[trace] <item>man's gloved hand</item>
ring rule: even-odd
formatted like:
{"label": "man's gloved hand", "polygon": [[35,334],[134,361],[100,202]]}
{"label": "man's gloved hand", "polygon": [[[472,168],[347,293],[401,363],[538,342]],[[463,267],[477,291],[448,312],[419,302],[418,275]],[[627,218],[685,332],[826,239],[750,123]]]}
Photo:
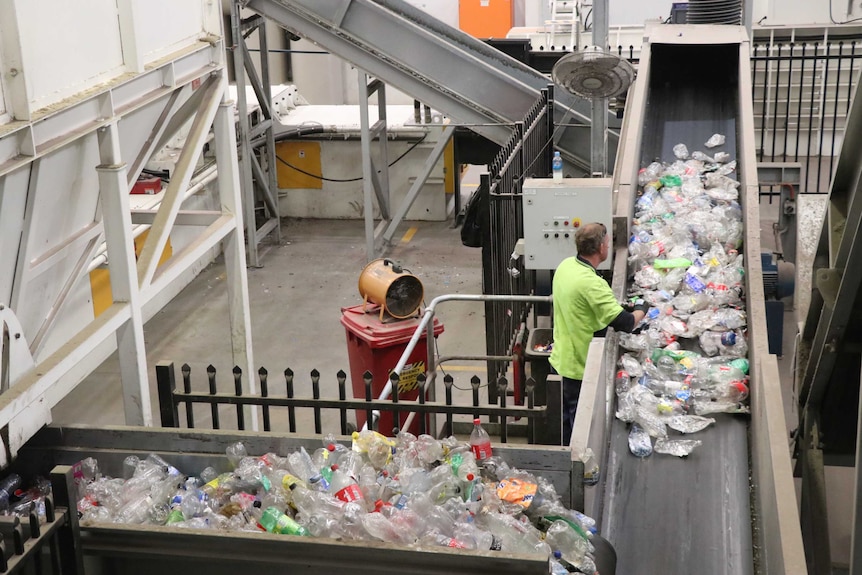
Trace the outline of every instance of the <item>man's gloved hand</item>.
{"label": "man's gloved hand", "polygon": [[651,306],[644,300],[640,298],[636,298],[622,304],[623,308],[627,311],[631,313],[635,311],[641,311],[645,314],[649,310]]}

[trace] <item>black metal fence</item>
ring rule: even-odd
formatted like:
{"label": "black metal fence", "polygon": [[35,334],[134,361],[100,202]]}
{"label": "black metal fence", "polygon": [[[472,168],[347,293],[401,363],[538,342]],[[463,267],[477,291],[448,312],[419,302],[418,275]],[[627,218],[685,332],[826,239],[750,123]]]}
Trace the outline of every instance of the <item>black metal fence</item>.
{"label": "black metal fence", "polygon": [[[231,374],[230,392],[219,392],[216,368],[211,365],[206,368],[206,391],[193,390],[191,368],[187,363],[181,367],[182,385],[178,390],[174,363],[161,361],[155,366],[162,427],[181,427],[182,418],[189,429],[196,426],[194,404],[209,405],[212,429],[222,429],[221,405],[235,406],[235,429],[246,430],[245,406],[261,406],[263,431],[273,431],[273,410],[280,409],[287,412],[287,430],[295,434],[299,421],[297,409],[310,410],[313,414],[314,434],[323,434],[322,413],[325,409],[339,413],[339,428],[341,435],[348,435],[357,429],[352,415],[360,413],[363,421],[381,421],[373,413],[392,415],[390,421],[400,421],[399,413],[415,413],[418,433],[439,434],[429,424],[427,416],[433,414],[445,417],[445,425],[439,435],[444,436],[453,434],[454,415],[487,416],[501,422],[488,431],[496,431],[501,443],[506,443],[515,426],[522,427],[530,443],[560,445],[562,418],[561,413],[562,389],[559,380],[550,379],[543,390],[546,397],[545,405],[536,405],[536,383],[531,379],[526,381],[524,406],[508,405],[507,389],[510,383],[504,378],[489,379],[488,386],[497,389],[498,403],[492,404],[479,401],[482,382],[478,376],[473,376],[469,383],[472,394],[472,405],[456,404],[453,398],[454,379],[449,373],[443,379],[445,394],[444,402],[427,400],[426,374],[418,374],[415,399],[406,399],[399,394],[399,376],[393,373],[390,377],[392,392],[388,400],[375,399],[371,372],[364,373],[364,397],[360,399],[348,398],[347,375],[342,369],[336,375],[338,398],[323,398],[320,393],[321,373],[315,369],[310,372],[309,381],[298,385],[294,372],[289,368],[283,372],[283,393],[271,393],[268,370],[261,368],[258,372],[260,394],[243,396],[242,368],[234,367]],[[310,388],[312,397],[296,395],[297,388]],[[184,418],[180,417],[180,404],[184,407]],[[515,419],[523,419],[526,423],[515,423]],[[397,430],[379,430],[386,434]]]}
{"label": "black metal fence", "polygon": [[[523,237],[522,187],[526,177],[549,177],[552,153],[553,115],[553,86],[548,86],[528,112],[523,121],[516,124],[510,138],[489,166],[489,173],[481,175],[479,193],[487,194],[489,209],[486,241],[483,242],[483,293],[499,295],[530,295],[535,284],[533,271],[520,269],[513,273],[514,265],[510,260],[518,239]],[[526,332],[524,328],[531,307],[528,302],[486,302],[485,309],[487,355],[511,355],[525,343]],[[488,362],[488,377],[493,380],[504,375],[509,367],[506,362],[492,360]],[[489,385],[489,398],[494,401],[496,389]]]}
{"label": "black metal fence", "polygon": [[37,512],[34,500],[23,512],[0,516],[0,573],[23,573],[39,575],[79,575],[84,572],[76,504],[77,493],[76,488],[75,467],[57,466],[50,472],[51,493],[43,498],[44,509]]}
{"label": "black metal fence", "polygon": [[752,84],[758,161],[799,162],[803,165],[803,191],[810,193],[825,193],[829,191],[835,161],[841,146],[845,124],[860,66],[862,39],[833,39],[826,41],[821,38],[808,41],[801,39],[754,44],[752,51]]}

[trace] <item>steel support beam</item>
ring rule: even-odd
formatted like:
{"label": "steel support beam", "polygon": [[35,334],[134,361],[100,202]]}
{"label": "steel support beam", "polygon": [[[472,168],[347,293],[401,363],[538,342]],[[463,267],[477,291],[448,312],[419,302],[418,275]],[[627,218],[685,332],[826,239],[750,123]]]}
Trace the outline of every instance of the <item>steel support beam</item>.
{"label": "steel support beam", "polygon": [[384,245],[390,244],[397,228],[404,218],[422,189],[435,166],[436,166],[455,130],[455,126],[448,126],[441,133],[438,138],[437,142],[427,158],[422,170],[413,183],[407,194],[398,207],[383,236]]}
{"label": "steel support beam", "polygon": [[[855,487],[853,511],[853,516],[851,526],[850,549],[850,564],[849,575],[862,575],[862,393],[860,393],[860,401],[858,409],[855,466]],[[862,387],[862,380],[859,385]]]}
{"label": "steel support beam", "polygon": [[[800,417],[807,421],[815,420],[805,416],[805,409],[819,410],[827,388],[833,381],[833,372],[853,310],[853,305],[862,290],[862,165],[857,160],[862,143],[862,99],[854,99],[848,118],[848,125],[837,165],[818,252],[819,261],[829,263],[820,268],[815,261],[814,277],[818,297],[813,297],[802,339],[810,343],[810,353],[803,375],[799,398],[801,406]],[[840,385],[847,383],[842,380],[833,383]],[[813,339],[808,339],[813,330]]]}
{"label": "steel support beam", "polygon": [[[245,374],[243,381],[247,394],[257,394],[252,346],[252,338],[245,244],[241,222],[243,207],[238,164],[236,158],[236,137],[232,103],[223,98],[217,110],[214,124],[215,148],[218,170],[218,187],[222,211],[233,218],[234,228],[224,237],[223,246],[226,269],[233,364],[242,368]],[[257,408],[245,407],[245,421],[250,422],[251,430],[258,430],[258,417]],[[248,233],[253,233],[253,227]]]}
{"label": "steel support beam", "polygon": [[138,279],[134,256],[135,252],[131,226],[126,166],[121,157],[118,128],[116,122],[99,131],[99,148],[101,165],[97,166],[111,278],[112,301],[128,303],[130,309],[129,318],[117,331],[117,344],[123,392],[123,401],[126,424],[152,426],[152,416],[146,354]]}
{"label": "steel support beam", "polygon": [[183,193],[188,187],[197,162],[210,131],[215,113],[222,95],[220,90],[221,80],[219,76],[212,76],[198,89],[204,94],[202,105],[195,116],[184,147],[181,152],[170,182],[164,193],[160,208],[140,255],[137,266],[139,286],[144,287],[151,282],[160,258],[167,243],[171,229],[183,200]]}
{"label": "steel support beam", "polygon": [[801,527],[809,575],[832,575],[828,528],[828,518],[823,453],[819,446],[819,437],[816,424],[808,426],[812,431],[805,439],[806,444],[801,454],[802,472],[801,505]]}
{"label": "steel support beam", "polygon": [[[241,18],[242,1],[231,0],[232,49],[237,93],[238,151],[240,163],[240,176],[246,232],[248,264],[253,267],[262,266],[259,248],[262,239],[274,229],[276,244],[281,242],[275,159],[275,148],[267,47],[264,19],[258,15],[245,20]],[[254,126],[248,112],[246,86],[247,80],[254,92],[264,120]],[[259,76],[247,46],[245,38],[254,31],[258,32],[261,72]],[[262,222],[259,226],[258,199],[264,201]],[[255,153],[260,153],[265,162],[265,166],[260,166]],[[264,146],[255,146],[251,140],[264,139]]]}
{"label": "steel support beam", "polygon": [[[591,155],[590,167],[592,176],[601,178],[606,176],[609,172],[607,158],[608,98],[596,98],[591,101]],[[593,0],[593,44],[603,51],[608,50],[608,31],[609,27],[608,16],[608,0]]]}
{"label": "steel support beam", "polygon": [[373,207],[374,184],[372,178],[374,167],[371,155],[367,97],[363,97],[367,89],[367,78],[365,73],[359,70],[358,75],[361,134],[361,152],[363,171],[363,205],[364,225],[366,240],[366,259],[370,261],[376,258]]}

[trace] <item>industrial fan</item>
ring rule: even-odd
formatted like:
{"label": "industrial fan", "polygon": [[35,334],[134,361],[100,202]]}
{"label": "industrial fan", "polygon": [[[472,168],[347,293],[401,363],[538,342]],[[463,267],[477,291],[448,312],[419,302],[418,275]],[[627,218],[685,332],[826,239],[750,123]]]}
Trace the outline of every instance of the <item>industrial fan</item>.
{"label": "industrial fan", "polygon": [[552,70],[552,77],[555,83],[571,93],[587,99],[608,98],[616,96],[625,92],[634,80],[635,72],[631,64],[620,56],[593,46],[577,52],[573,52],[561,58],[554,66]]}

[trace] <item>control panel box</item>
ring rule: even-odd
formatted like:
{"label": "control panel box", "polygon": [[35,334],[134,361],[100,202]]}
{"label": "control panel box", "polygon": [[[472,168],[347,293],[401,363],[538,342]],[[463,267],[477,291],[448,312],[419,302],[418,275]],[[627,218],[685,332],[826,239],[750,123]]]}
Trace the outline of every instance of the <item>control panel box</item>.
{"label": "control panel box", "polygon": [[[525,179],[522,192],[524,231],[524,259],[526,269],[554,270],[565,258],[576,255],[575,234],[580,226],[595,222],[603,223],[611,234],[612,226],[612,180],[608,178],[593,178],[589,179],[567,178],[557,181],[547,178]],[[610,269],[612,264],[610,256],[598,269]]]}

